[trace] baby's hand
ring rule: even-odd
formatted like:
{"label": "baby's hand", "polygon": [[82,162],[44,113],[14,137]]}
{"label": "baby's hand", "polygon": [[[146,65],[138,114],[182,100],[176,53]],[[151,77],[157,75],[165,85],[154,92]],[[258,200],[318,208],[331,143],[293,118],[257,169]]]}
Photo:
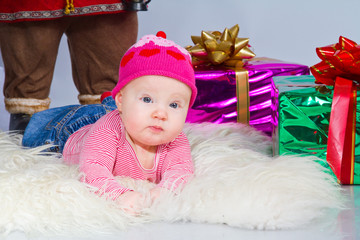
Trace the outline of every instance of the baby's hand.
{"label": "baby's hand", "polygon": [[150,192],[151,200],[153,201],[158,198],[161,192],[161,188],[157,187],[156,187],[150,190]]}
{"label": "baby's hand", "polygon": [[167,189],[159,187],[156,187],[150,190],[150,194],[152,202],[153,202],[162,194],[160,193],[171,192]]}
{"label": "baby's hand", "polygon": [[132,214],[133,215],[138,215],[145,206],[145,202],[146,200],[144,195],[138,192],[134,191],[130,191],[123,193],[117,200],[118,205],[119,203],[119,207],[128,213]]}

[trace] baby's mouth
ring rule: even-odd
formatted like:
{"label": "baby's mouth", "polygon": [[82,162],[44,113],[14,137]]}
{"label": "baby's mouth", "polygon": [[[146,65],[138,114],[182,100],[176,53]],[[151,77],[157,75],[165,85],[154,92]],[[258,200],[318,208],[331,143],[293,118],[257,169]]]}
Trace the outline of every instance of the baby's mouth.
{"label": "baby's mouth", "polygon": [[163,131],[163,128],[159,126],[151,126],[149,127],[152,131],[156,132],[160,132]]}

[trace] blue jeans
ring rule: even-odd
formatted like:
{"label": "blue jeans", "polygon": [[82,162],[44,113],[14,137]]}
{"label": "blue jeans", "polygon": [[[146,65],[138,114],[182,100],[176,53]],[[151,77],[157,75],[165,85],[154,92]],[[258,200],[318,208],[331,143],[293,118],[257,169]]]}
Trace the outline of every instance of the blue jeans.
{"label": "blue jeans", "polygon": [[62,153],[65,144],[70,135],[82,127],[86,125],[95,123],[96,121],[107,113],[117,109],[114,99],[110,96],[102,100],[102,104],[82,105],[73,105],[49,109],[34,114],[25,130],[22,142],[23,146],[30,147],[35,147],[47,144],[54,145],[46,150],[48,151]]}

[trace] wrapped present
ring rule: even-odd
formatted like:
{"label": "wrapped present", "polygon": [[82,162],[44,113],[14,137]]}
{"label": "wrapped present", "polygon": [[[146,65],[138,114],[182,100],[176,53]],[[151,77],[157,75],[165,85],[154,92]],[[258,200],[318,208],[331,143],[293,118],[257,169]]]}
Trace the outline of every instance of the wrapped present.
{"label": "wrapped present", "polygon": [[[313,155],[327,161],[330,118],[334,97],[334,88],[331,86],[326,86],[322,84],[315,84],[315,78],[312,76],[302,76],[290,77],[278,77],[274,78],[274,84],[276,87],[276,95],[274,101],[275,108],[273,113],[276,120],[274,125],[273,144],[274,155],[290,154]],[[336,167],[341,167],[343,173],[340,177],[336,176],[341,184],[360,184],[360,107],[357,107],[355,120],[358,127],[354,133],[354,149],[352,161],[343,161],[341,165]],[[336,173],[332,164],[330,162],[325,166],[330,168]],[[356,106],[360,106],[360,95],[357,96]]]}
{"label": "wrapped present", "polygon": [[239,30],[237,24],[233,27],[225,30],[221,33],[217,31],[211,32],[202,32],[201,37],[192,37],[195,46],[186,48],[192,54],[195,73],[196,83],[198,90],[198,95],[192,108],[188,113],[187,122],[197,123],[202,122],[224,123],[229,122],[239,122],[248,124],[270,135],[272,134],[272,110],[271,99],[274,95],[272,77],[276,76],[291,75],[300,75],[309,74],[309,68],[304,65],[290,63],[268,58],[252,58],[256,55],[249,49],[248,38],[236,38]]}
{"label": "wrapped present", "polygon": [[315,78],[317,83],[325,83],[323,84],[334,86],[333,101],[330,117],[327,150],[327,160],[338,179],[341,183],[348,184],[353,184],[354,180],[354,173],[356,141],[357,97],[357,93],[359,88],[360,78],[360,45],[353,41],[344,37],[340,36],[338,43],[316,49],[317,54],[322,61],[311,67],[311,71]]}
{"label": "wrapped present", "polygon": [[273,114],[274,118],[273,133],[273,149],[274,155],[280,155],[289,153],[314,155],[325,160],[326,158],[327,139],[332,100],[332,89],[316,84],[314,76],[284,76],[282,77],[274,77],[275,94],[273,100]]}

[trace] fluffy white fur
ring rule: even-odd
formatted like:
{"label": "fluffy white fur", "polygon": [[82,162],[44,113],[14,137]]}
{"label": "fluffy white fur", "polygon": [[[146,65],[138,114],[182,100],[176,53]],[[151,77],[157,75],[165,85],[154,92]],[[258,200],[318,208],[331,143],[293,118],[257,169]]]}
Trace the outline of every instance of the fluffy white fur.
{"label": "fluffy white fur", "polygon": [[[63,164],[60,155],[40,153],[45,148],[25,149],[20,146],[21,136],[9,133],[0,133],[0,233],[6,234],[16,230],[21,230],[28,234],[58,235],[107,233],[141,223],[156,221],[186,221],[216,223],[223,223],[233,226],[250,229],[274,229],[297,228],[309,223],[313,220],[322,216],[325,210],[342,208],[344,202],[340,187],[324,169],[310,157],[283,156],[271,158],[271,142],[269,138],[249,127],[238,124],[186,124],[185,131],[191,143],[196,172],[194,178],[184,187],[182,192],[175,196],[164,192],[156,202],[139,216],[129,216],[111,202],[96,196],[89,187],[78,181],[79,175],[76,167]],[[133,187],[145,193],[154,185],[144,181],[118,178],[122,184]]]}

